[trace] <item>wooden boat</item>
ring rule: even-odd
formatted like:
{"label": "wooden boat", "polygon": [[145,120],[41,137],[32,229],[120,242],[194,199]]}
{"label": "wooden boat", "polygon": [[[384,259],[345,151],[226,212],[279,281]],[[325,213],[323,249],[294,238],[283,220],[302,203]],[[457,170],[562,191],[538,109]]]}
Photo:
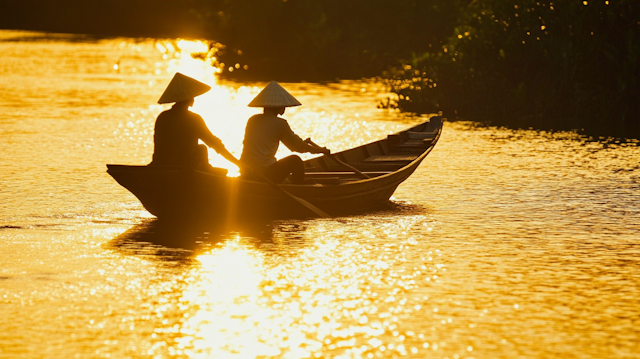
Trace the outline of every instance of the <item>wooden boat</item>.
{"label": "wooden boat", "polygon": [[[333,154],[339,161],[325,155],[304,161],[306,174],[304,185],[282,184],[278,185],[292,195],[305,200],[331,215],[343,215],[375,209],[389,203],[389,199],[397,187],[411,175],[436,145],[442,130],[442,117],[436,116],[425,122],[398,133],[392,134],[381,140]],[[121,185],[135,195],[149,212],[159,218],[217,218],[231,216],[258,216],[262,218],[300,218],[313,217],[314,213],[283,193],[272,185],[264,182],[226,176],[226,170],[214,171],[187,170],[182,168],[158,166],[133,166],[108,164],[108,173]],[[366,178],[338,162],[343,162],[371,177]]]}

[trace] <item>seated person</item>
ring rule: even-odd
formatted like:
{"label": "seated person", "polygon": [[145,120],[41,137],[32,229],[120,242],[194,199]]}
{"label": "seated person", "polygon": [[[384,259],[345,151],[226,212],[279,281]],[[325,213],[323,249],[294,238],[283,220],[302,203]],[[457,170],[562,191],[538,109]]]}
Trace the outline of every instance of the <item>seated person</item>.
{"label": "seated person", "polygon": [[[249,107],[264,107],[263,113],[252,116],[247,123],[243,144],[244,146],[240,161],[255,171],[259,171],[270,180],[276,183],[282,182],[291,174],[291,182],[295,184],[304,184],[304,165],[302,159],[295,154],[276,161],[275,155],[281,142],[292,151],[303,153],[305,152],[331,154],[327,148],[313,146],[304,141],[292,131],[287,121],[279,116],[284,114],[286,107],[301,106],[299,102],[275,81],[268,84],[250,103]],[[240,170],[244,178],[260,178],[245,171]]]}
{"label": "seated person", "polygon": [[207,127],[202,117],[188,110],[193,105],[195,97],[207,92],[211,87],[194,79],[177,72],[161,97],[158,103],[168,103],[175,102],[172,108],[161,113],[156,120],[154,132],[154,148],[153,159],[150,165],[169,165],[204,170],[211,170],[208,160],[207,147],[198,143],[198,139],[202,141],[232,163],[239,165],[239,161],[227,150],[220,139],[213,135]]}

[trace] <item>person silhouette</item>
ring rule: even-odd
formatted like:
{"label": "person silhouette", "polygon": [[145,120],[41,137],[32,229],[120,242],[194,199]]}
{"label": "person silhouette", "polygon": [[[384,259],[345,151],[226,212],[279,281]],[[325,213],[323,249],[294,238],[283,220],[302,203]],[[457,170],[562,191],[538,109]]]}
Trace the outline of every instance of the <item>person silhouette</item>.
{"label": "person silhouette", "polygon": [[[240,162],[227,150],[220,139],[212,134],[201,116],[188,110],[194,103],[196,97],[209,91],[211,87],[190,77],[177,72],[159,99],[158,103],[175,103],[172,108],[163,112],[157,117],[154,130],[154,151],[151,165],[177,166],[208,171],[212,169],[208,161],[207,145],[212,148],[226,159],[240,167]],[[202,140],[206,145],[199,144],[197,140]]]}
{"label": "person silhouette", "polygon": [[[255,171],[259,171],[270,180],[276,183],[280,183],[290,176],[292,184],[304,184],[304,165],[302,159],[295,154],[276,161],[275,155],[281,142],[292,151],[303,153],[317,153],[330,154],[330,150],[324,147],[316,147],[306,142],[293,132],[287,121],[279,116],[284,114],[286,107],[300,106],[302,104],[276,82],[272,81],[249,103],[248,107],[263,107],[263,113],[252,116],[247,122],[243,144],[243,150],[240,161]],[[255,178],[255,174],[241,169],[242,176],[249,179]]]}

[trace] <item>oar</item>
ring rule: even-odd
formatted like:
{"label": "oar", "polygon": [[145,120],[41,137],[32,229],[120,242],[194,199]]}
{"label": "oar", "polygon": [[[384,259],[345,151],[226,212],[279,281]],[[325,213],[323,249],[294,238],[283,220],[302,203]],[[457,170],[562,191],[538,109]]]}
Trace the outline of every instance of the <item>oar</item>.
{"label": "oar", "polygon": [[237,165],[238,167],[245,166],[249,167],[253,172],[258,174],[263,180],[273,186],[277,189],[282,193],[310,210],[319,216],[323,218],[331,218],[331,216],[326,213],[307,201],[293,195],[288,192],[275,183],[265,176],[262,172],[258,171],[245,163],[241,163],[238,159],[225,149],[220,149],[219,153],[228,160],[233,163]]}
{"label": "oar", "polygon": [[[371,177],[352,166],[338,159],[336,155],[330,154],[326,154],[324,155],[330,158],[339,164],[350,169],[358,174],[363,177],[368,179],[371,178]],[[304,141],[316,147],[321,147],[316,144],[309,138],[308,138]]]}
{"label": "oar", "polygon": [[304,206],[319,216],[323,218],[331,218],[331,216],[307,201],[301,198],[295,196],[288,192],[277,184],[272,181],[261,172],[251,168],[253,172],[258,174],[263,180],[273,186],[285,195]]}
{"label": "oar", "polygon": [[266,182],[273,186],[285,195],[296,201],[310,210],[319,216],[323,218],[331,218],[331,216],[326,213],[307,201],[301,198],[295,196],[288,192],[277,184],[269,179],[265,175],[258,171],[253,171],[258,173],[261,178]]}

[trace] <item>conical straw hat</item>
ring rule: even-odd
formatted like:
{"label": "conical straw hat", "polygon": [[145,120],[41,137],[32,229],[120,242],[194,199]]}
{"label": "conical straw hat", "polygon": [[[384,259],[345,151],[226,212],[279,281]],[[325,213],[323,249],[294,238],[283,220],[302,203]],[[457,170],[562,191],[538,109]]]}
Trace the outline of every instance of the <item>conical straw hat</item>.
{"label": "conical straw hat", "polygon": [[159,104],[177,102],[188,100],[205,93],[211,89],[210,86],[203,83],[192,78],[177,72],[158,101]]}
{"label": "conical straw hat", "polygon": [[288,107],[299,106],[302,104],[281,86],[276,81],[272,81],[247,105],[250,107]]}

